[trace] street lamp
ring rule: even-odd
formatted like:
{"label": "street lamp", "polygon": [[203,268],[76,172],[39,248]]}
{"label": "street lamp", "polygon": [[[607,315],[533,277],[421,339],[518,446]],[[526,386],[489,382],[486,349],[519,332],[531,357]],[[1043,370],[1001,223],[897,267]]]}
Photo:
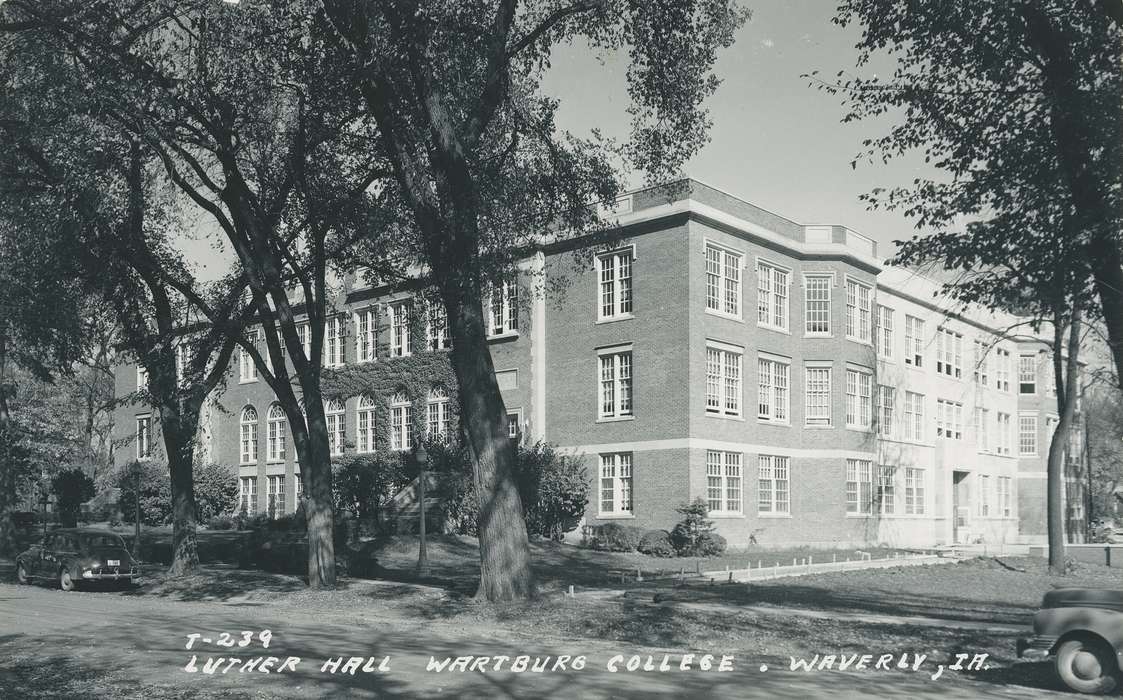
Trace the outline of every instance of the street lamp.
{"label": "street lamp", "polygon": [[414,451],[414,458],[419,466],[418,490],[420,505],[419,538],[420,536],[419,557],[417,567],[417,575],[420,579],[429,577],[430,571],[426,547],[426,497],[425,493],[426,479],[426,469],[428,461],[428,455],[423,443],[419,442]]}

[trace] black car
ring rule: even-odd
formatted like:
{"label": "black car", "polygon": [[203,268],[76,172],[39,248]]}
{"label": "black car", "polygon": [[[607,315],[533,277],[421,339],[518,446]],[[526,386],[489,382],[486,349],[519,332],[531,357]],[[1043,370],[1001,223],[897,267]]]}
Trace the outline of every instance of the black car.
{"label": "black car", "polygon": [[27,583],[35,579],[55,580],[63,591],[72,591],[81,583],[106,582],[136,584],[140,577],[140,570],[120,536],[103,530],[68,528],[55,530],[47,533],[42,544],[31,547],[17,557],[17,575],[20,583]]}

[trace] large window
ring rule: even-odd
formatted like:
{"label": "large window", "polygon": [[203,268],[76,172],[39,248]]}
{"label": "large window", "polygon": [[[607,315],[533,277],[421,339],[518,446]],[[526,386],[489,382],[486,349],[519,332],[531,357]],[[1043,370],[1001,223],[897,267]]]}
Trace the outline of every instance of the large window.
{"label": "large window", "polygon": [[893,515],[895,511],[895,467],[888,465],[878,465],[877,500],[881,514]]}
{"label": "large window", "polygon": [[344,326],[344,317],[339,314],[327,319],[325,326],[324,351],[324,365],[328,367],[334,367],[343,365],[345,361]]}
{"label": "large window", "polygon": [[311,360],[311,330],[308,322],[302,322],[297,325],[297,333],[306,359]]}
{"label": "large window", "polygon": [[376,360],[376,344],[378,321],[377,307],[372,306],[360,310],[356,315],[356,357],[358,362],[369,362]]}
{"label": "large window", "polygon": [[892,437],[894,425],[895,399],[896,397],[895,388],[879,384],[877,397],[878,401],[878,434],[884,437]]}
{"label": "large window", "polygon": [[256,477],[241,477],[239,480],[239,511],[244,514],[252,516],[257,512],[257,481]]}
{"label": "large window", "polygon": [[631,515],[633,511],[633,466],[631,453],[600,454],[600,478],[599,511],[601,516],[610,515]]}
{"label": "large window", "polygon": [[759,387],[758,418],[765,421],[781,423],[787,423],[789,419],[789,408],[790,364],[774,359],[762,357],[758,359],[758,380]]}
{"label": "large window", "polygon": [[872,464],[871,460],[851,459],[846,459],[846,511],[850,514],[870,514],[872,510],[873,495]]}
{"label": "large window", "polygon": [[1037,358],[1033,355],[1021,355],[1019,358],[1018,371],[1019,393],[1032,395],[1037,393],[1036,389],[1037,379]]}
{"label": "large window", "polygon": [[1036,415],[1020,415],[1018,422],[1018,447],[1020,456],[1036,456],[1038,452],[1038,424]]}
{"label": "large window", "polygon": [[325,408],[325,412],[330,454],[335,457],[344,454],[345,440],[345,405],[343,401],[334,398],[328,402]]}
{"label": "large window", "polygon": [[871,424],[872,378],[871,373],[850,369],[846,369],[846,424],[847,428],[868,429]]}
{"label": "large window", "polygon": [[367,453],[375,451],[376,444],[375,439],[375,417],[376,403],[372,397],[364,394],[359,397],[357,405],[356,416],[357,438],[357,451],[361,453]]}
{"label": "large window", "polygon": [[978,514],[982,517],[990,517],[992,514],[992,490],[991,479],[990,475],[980,474],[977,477],[978,495],[977,493],[978,509]]}
{"label": "large window", "polygon": [[144,415],[136,417],[136,453],[137,459],[149,459],[152,455],[152,418],[148,415]]}
{"label": "large window", "polygon": [[708,310],[735,317],[740,317],[741,280],[742,256],[738,253],[721,248],[712,244],[706,244],[706,269],[707,291],[706,306]]}
{"label": "large window", "polygon": [[283,516],[286,512],[285,503],[285,479],[284,475],[272,475],[267,478],[267,489],[268,513],[269,517],[275,519]]}
{"label": "large window", "polygon": [[963,439],[963,407],[961,403],[937,399],[937,437],[958,440]]}
{"label": "large window", "polygon": [[974,364],[973,373],[974,381],[977,385],[986,387],[989,383],[989,347],[985,341],[975,340],[973,345],[974,347]]}
{"label": "large window", "polygon": [[997,415],[997,454],[1004,455],[1011,455],[1011,414],[998,412]]}
{"label": "large window", "polygon": [[887,358],[892,358],[893,354],[894,326],[894,318],[892,309],[878,304],[877,309],[878,314],[877,321],[877,351],[880,356]]}
{"label": "large window", "polygon": [[904,439],[915,441],[921,441],[925,440],[924,419],[924,395],[906,391],[904,409]]}
{"label": "large window", "polygon": [[136,385],[137,391],[146,391],[148,388],[148,374],[146,369],[138,363],[136,367]]}
{"label": "large window", "polygon": [[962,335],[945,328],[940,328],[937,332],[937,359],[936,366],[937,372],[958,379],[962,377]]}
{"label": "large window", "polygon": [[847,282],[846,313],[846,334],[848,338],[862,342],[871,342],[871,304],[872,290],[870,286],[849,278]]}
{"label": "large window", "polygon": [[[243,348],[239,348],[239,382],[253,382],[258,380],[258,371],[253,356]],[[260,332],[255,330],[247,334],[247,340],[256,347],[260,341]]]}
{"label": "large window", "polygon": [[404,392],[398,392],[391,397],[390,402],[391,437],[391,450],[404,451],[412,448],[412,405]]}
{"label": "large window", "polygon": [[996,358],[996,388],[1001,391],[1006,392],[1010,392],[1011,353],[1005,349],[999,348],[995,350]]}
{"label": "large window", "polygon": [[599,364],[598,401],[600,418],[617,418],[633,416],[632,395],[632,352],[628,350],[602,352],[599,356]]}
{"label": "large window", "polygon": [[257,411],[251,406],[245,406],[240,417],[240,464],[253,464],[257,462],[258,448],[258,439],[257,434],[259,417]]}
{"label": "large window", "polygon": [[598,319],[603,320],[627,317],[632,315],[632,277],[633,255],[630,249],[605,254],[598,257],[597,261],[599,277],[599,296]]}
{"label": "large window", "polygon": [[283,409],[279,404],[275,403],[269,407],[267,414],[267,459],[271,462],[283,462],[286,457],[286,417]]}
{"label": "large window", "polygon": [[904,360],[905,364],[921,368],[924,363],[924,321],[913,316],[905,315],[905,351]]}
{"label": "large window", "polygon": [[496,336],[517,333],[518,329],[518,286],[516,281],[508,280],[496,285],[490,286],[486,295],[485,306],[489,318],[488,336]]}
{"label": "large window", "polygon": [[980,407],[975,408],[975,425],[977,448],[978,452],[989,452],[991,449],[989,431],[989,424],[990,418],[988,409]]}
{"label": "large window", "polygon": [[426,348],[431,351],[445,350],[451,347],[450,333],[447,320],[447,313],[443,301],[439,299],[431,299],[427,305],[426,334]]}
{"label": "large window", "polygon": [[925,473],[923,469],[908,467],[905,471],[905,515],[923,515],[925,511],[926,498],[925,493]]}
{"label": "large window", "polygon": [[757,265],[758,287],[758,326],[784,331],[788,330],[788,312],[790,272],[768,263],[758,261]]}
{"label": "large window", "polygon": [[998,477],[997,481],[998,491],[998,501],[997,506],[999,517],[1008,518],[1012,517],[1012,477]]}
{"label": "large window", "polygon": [[790,458],[786,456],[758,455],[758,509],[759,513],[790,514]]}
{"label": "large window", "polygon": [[805,334],[810,335],[817,335],[826,336],[831,334],[831,291],[834,278],[830,275],[806,275],[804,279],[805,297]]}
{"label": "large window", "polygon": [[805,421],[806,425],[828,426],[832,424],[831,407],[831,379],[832,370],[830,366],[818,366],[810,365],[805,368]]}
{"label": "large window", "polygon": [[742,353],[725,347],[709,346],[707,350],[707,378],[706,411],[713,414],[737,416],[741,415],[741,402],[742,388],[741,377]]}
{"label": "large window", "polygon": [[434,386],[429,392],[427,400],[427,429],[428,437],[433,440],[446,441],[451,438],[450,405],[449,392],[442,386]]}
{"label": "large window", "polygon": [[410,301],[405,301],[389,304],[390,326],[390,342],[389,353],[391,357],[404,357],[410,355]]}
{"label": "large window", "polygon": [[707,453],[707,502],[710,513],[726,515],[742,515],[742,454],[738,452],[730,452],[710,450]]}

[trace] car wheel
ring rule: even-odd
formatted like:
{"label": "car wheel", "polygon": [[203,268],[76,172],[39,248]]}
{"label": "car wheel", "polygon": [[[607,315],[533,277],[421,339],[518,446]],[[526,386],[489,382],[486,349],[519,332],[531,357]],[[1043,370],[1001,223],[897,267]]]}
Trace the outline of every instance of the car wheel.
{"label": "car wheel", "polygon": [[1106,694],[1112,692],[1118,684],[1118,668],[1112,654],[1104,643],[1087,639],[1072,639],[1062,643],[1058,648],[1056,655],[1056,670],[1062,682],[1070,689],[1080,693],[1091,694]]}
{"label": "car wheel", "polygon": [[29,581],[29,577],[27,572],[22,562],[17,564],[17,579],[18,583],[23,584],[27,584]]}
{"label": "car wheel", "polygon": [[65,569],[61,569],[59,577],[59,583],[61,590],[69,592],[74,590],[76,586],[75,582],[71,576],[70,572]]}

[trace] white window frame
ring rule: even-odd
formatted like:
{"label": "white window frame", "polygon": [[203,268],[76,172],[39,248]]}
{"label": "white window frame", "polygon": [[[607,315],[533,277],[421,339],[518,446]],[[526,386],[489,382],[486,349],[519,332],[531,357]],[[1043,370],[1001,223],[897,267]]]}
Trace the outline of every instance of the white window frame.
{"label": "white window frame", "polygon": [[976,476],[976,480],[978,503],[978,517],[987,518],[993,517],[991,498],[992,494],[991,475],[978,473]]}
{"label": "white window frame", "polygon": [[1013,518],[1012,496],[1013,478],[1006,476],[999,476],[997,481],[998,493],[997,513],[999,518]]}
{"label": "white window frame", "polygon": [[267,513],[273,520],[284,516],[286,512],[285,491],[285,474],[267,476]]}
{"label": "white window frame", "polygon": [[904,439],[916,442],[924,442],[926,433],[925,426],[925,413],[924,409],[925,395],[905,390],[904,417]]}
{"label": "white window frame", "polygon": [[757,415],[758,421],[776,424],[790,425],[791,363],[789,358],[759,353],[758,358],[758,411]]}
{"label": "white window frame", "polygon": [[983,453],[990,453],[992,449],[990,438],[989,424],[990,420],[990,412],[988,408],[984,407],[975,407],[975,420],[976,442],[977,451]]}
{"label": "white window frame", "polygon": [[255,407],[248,405],[243,407],[242,411],[239,417],[240,461],[240,465],[249,465],[256,464],[258,460],[258,430],[259,416]]}
{"label": "white window frame", "polygon": [[451,339],[446,310],[443,301],[438,298],[428,300],[426,311],[426,349],[430,351],[442,351],[451,349]]}
{"label": "white window frame", "polygon": [[788,333],[790,326],[791,281],[792,273],[791,269],[758,257],[756,261],[757,289],[757,327]]}
{"label": "white window frame", "polygon": [[864,344],[872,344],[872,326],[874,298],[873,287],[866,283],[848,276],[846,280],[846,322],[845,333],[847,339]]}
{"label": "white window frame", "polygon": [[741,417],[743,413],[743,348],[714,341],[707,341],[706,350],[706,362],[707,374],[705,411],[707,415]]}
{"label": "white window frame", "polygon": [[1009,350],[1004,348],[996,348],[996,368],[995,372],[996,380],[996,389],[1005,393],[1010,393],[1011,354]]}
{"label": "white window frame", "polygon": [[255,515],[257,511],[257,476],[243,476],[239,478],[239,512],[243,512],[249,516]]}
{"label": "white window frame", "polygon": [[[805,425],[809,427],[831,427],[833,423],[833,407],[832,403],[833,385],[833,368],[831,363],[821,364],[809,361],[805,366],[805,404],[804,408],[805,420]],[[820,375],[825,374],[825,378]]]}
{"label": "white window frame", "polygon": [[791,460],[790,456],[759,454],[757,458],[757,512],[759,517],[791,517]]}
{"label": "white window frame", "polygon": [[976,339],[973,344],[974,350],[974,360],[973,377],[975,384],[984,387],[989,384],[989,379],[990,349],[985,341]]}
{"label": "white window frame", "polygon": [[[1038,359],[1036,355],[1018,355],[1018,394],[1026,396],[1034,396],[1038,394],[1037,388],[1038,382],[1038,370],[1037,372]],[[1032,391],[1025,391],[1024,387],[1028,385],[1032,386]],[[1026,371],[1027,360],[1029,365],[1029,372]]]}
{"label": "white window frame", "polygon": [[298,337],[306,360],[311,361],[311,327],[307,320],[297,324],[296,328]]}
{"label": "white window frame", "polygon": [[373,362],[377,360],[377,333],[379,321],[378,309],[376,305],[371,305],[358,310],[354,315],[355,329],[355,353],[356,361],[360,363]]}
{"label": "white window frame", "polygon": [[267,410],[267,463],[283,463],[286,458],[286,441],[287,419],[283,409],[279,403],[272,403]]}
{"label": "white window frame", "polygon": [[[1019,414],[1018,419],[1018,457],[1034,457],[1038,456],[1039,441],[1038,430],[1038,416],[1035,414]],[[1029,431],[1025,430],[1028,423]]]}
{"label": "white window frame", "polygon": [[877,352],[878,356],[884,359],[892,359],[893,355],[894,325],[894,309],[878,303],[876,307],[877,311],[877,326],[876,330],[877,346]]}
{"label": "white window frame", "polygon": [[[487,338],[499,338],[519,335],[518,299],[519,293],[517,280],[507,279],[498,284],[488,285],[484,300],[484,310],[487,321]],[[494,303],[498,286],[500,300],[498,306]]]}
{"label": "white window frame", "polygon": [[634,246],[624,248],[599,254],[596,259],[597,292],[597,322],[621,320],[634,318],[633,280],[635,256]]}
{"label": "white window frame", "polygon": [[743,516],[744,487],[743,470],[743,456],[740,452],[716,450],[707,450],[706,457],[707,480],[706,499],[710,515],[720,517]]}
{"label": "white window frame", "polygon": [[597,500],[598,506],[598,518],[627,518],[634,517],[634,467],[633,452],[618,452],[616,453],[603,453],[599,455]]}
{"label": "white window frame", "polygon": [[851,517],[867,517],[873,515],[873,503],[876,485],[872,460],[866,459],[847,458],[845,479],[846,487],[846,516]]}
{"label": "white window frame", "polygon": [[706,287],[706,297],[705,312],[741,321],[742,291],[742,282],[744,275],[744,253],[708,240],[704,248],[704,256]]}
{"label": "white window frame", "polygon": [[518,439],[522,433],[522,408],[509,410],[506,415],[508,423],[508,438],[514,440]]}
{"label": "white window frame", "polygon": [[389,402],[391,444],[390,449],[394,451],[408,451],[412,449],[412,429],[413,409],[412,404],[405,392],[398,391],[392,396]]}
{"label": "white window frame", "polygon": [[[803,277],[804,295],[804,337],[832,337],[832,312],[833,290],[835,278],[833,273],[805,273]],[[825,322],[825,329],[813,329],[813,325],[817,327]],[[825,291],[825,299],[815,296]],[[816,289],[814,285],[823,284],[822,289]],[[825,304],[825,310],[821,305]],[[825,312],[825,318],[821,315]]]}
{"label": "white window frame", "polygon": [[936,369],[937,373],[957,379],[962,379],[962,353],[963,335],[948,328],[941,326],[937,331],[937,350]]}
{"label": "white window frame", "polygon": [[918,467],[905,467],[905,515],[924,515],[926,510],[926,470]]}
{"label": "white window frame", "polygon": [[996,416],[997,447],[996,452],[998,455],[1010,456],[1012,447],[1012,422],[1010,413],[998,412]]}
{"label": "white window frame", "polygon": [[370,453],[376,451],[376,415],[377,403],[373,397],[367,394],[361,394],[358,398],[356,409],[356,452],[361,453]]}
{"label": "white window frame", "polygon": [[921,318],[905,314],[905,341],[904,364],[923,369],[924,363],[925,347],[924,330],[925,322]]}
{"label": "white window frame", "polygon": [[325,320],[324,339],[324,358],[323,363],[325,367],[338,367],[345,365],[345,348],[346,344],[345,333],[345,320],[343,314],[334,314]]}
{"label": "white window frame", "polygon": [[148,387],[148,373],[144,366],[138,362],[136,368],[136,387],[137,391],[147,391]]}
{"label": "white window frame", "polygon": [[346,408],[345,402],[341,399],[331,399],[325,403],[325,416],[329,445],[329,455],[334,456],[344,455],[346,438],[345,422]]}
{"label": "white window frame", "polygon": [[433,386],[428,393],[426,405],[426,435],[431,440],[446,442],[451,439],[450,394],[444,386]]}
{"label": "white window frame", "polygon": [[877,428],[879,436],[887,438],[893,438],[894,430],[896,407],[896,389],[890,386],[878,384],[877,389]]}
{"label": "white window frame", "polygon": [[634,418],[634,357],[631,345],[597,349],[597,415],[599,421],[626,420]]}
{"label": "white window frame", "polygon": [[[239,383],[248,383],[257,382],[259,377],[258,369],[254,358],[243,348],[239,346]],[[248,334],[250,343],[257,347],[260,342],[260,330],[255,330]]]}
{"label": "white window frame", "polygon": [[869,431],[872,426],[873,396],[873,373],[867,369],[847,366],[846,371],[846,408],[845,425],[849,429]]}
{"label": "white window frame", "polygon": [[896,512],[896,467],[879,463],[876,467],[876,487],[875,496],[878,506],[878,512],[882,515],[893,516]]}
{"label": "white window frame", "polygon": [[387,304],[389,319],[389,357],[409,357],[411,353],[411,301],[407,299],[393,302]]}

